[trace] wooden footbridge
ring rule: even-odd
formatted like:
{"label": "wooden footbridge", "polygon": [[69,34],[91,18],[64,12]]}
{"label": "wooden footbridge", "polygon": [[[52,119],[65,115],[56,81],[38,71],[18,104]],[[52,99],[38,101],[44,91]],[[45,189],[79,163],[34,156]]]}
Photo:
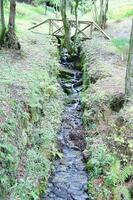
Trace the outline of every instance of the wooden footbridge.
{"label": "wooden footbridge", "polygon": [[[92,39],[93,32],[94,30],[98,30],[106,39],[110,39],[110,37],[93,21],[83,21],[79,20],[78,23],[78,30],[77,34],[81,36],[84,40],[88,39]],[[49,28],[49,35],[51,35],[60,38],[58,37],[62,37],[64,35],[64,31],[63,22],[61,19],[48,19],[28,29],[30,30],[34,29],[44,24],[48,24]],[[74,30],[76,27],[76,21],[74,20],[68,20],[70,24],[71,30],[71,37],[73,37],[75,32]]]}

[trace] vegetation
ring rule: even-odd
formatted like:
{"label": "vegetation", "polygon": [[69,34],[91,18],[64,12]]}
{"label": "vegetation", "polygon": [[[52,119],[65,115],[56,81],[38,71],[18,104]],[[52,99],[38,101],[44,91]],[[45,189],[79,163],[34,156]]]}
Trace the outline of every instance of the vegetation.
{"label": "vegetation", "polygon": [[[12,69],[10,65],[8,67],[4,65],[1,66],[1,76],[5,77],[5,80],[1,79],[1,85],[2,85],[0,98],[1,106],[1,140],[0,144],[1,148],[1,156],[2,170],[0,176],[1,191],[0,193],[2,199],[6,198],[11,195],[12,199],[23,199],[27,200],[32,198],[37,199],[41,191],[46,189],[46,185],[50,172],[51,162],[57,154],[56,141],[56,134],[60,121],[60,117],[63,107],[61,98],[62,94],[61,92],[57,92],[60,88],[56,81],[56,69],[59,65],[54,63],[54,68],[49,71],[51,67],[46,65],[48,64],[43,62],[43,68],[39,63],[40,56],[36,61],[32,61],[30,66],[24,68],[22,64],[26,64],[26,58],[21,58],[22,62],[18,65],[13,65]],[[48,48],[47,48],[45,53],[55,49]],[[52,72],[52,76],[48,74]],[[54,62],[56,63],[56,57]]]}
{"label": "vegetation", "polygon": [[127,38],[123,38],[119,37],[121,38],[114,38],[112,41],[113,45],[114,45],[118,52],[119,53],[121,54],[122,59],[127,59],[128,52],[129,48],[129,39]]}
{"label": "vegetation", "polygon": [[[19,52],[3,49],[0,50],[0,61],[1,59],[0,74],[1,77],[0,82],[1,87],[0,90],[0,133],[1,137],[0,142],[0,160],[1,164],[0,181],[0,199],[20,199],[24,200],[33,199],[39,199],[40,193],[46,189],[48,178],[50,174],[51,166],[52,162],[58,154],[56,143],[57,133],[60,124],[62,109],[63,111],[62,90],[57,82],[58,68],[59,67],[58,60],[58,53],[56,48],[50,43],[48,38],[34,35],[35,34],[23,30],[23,32],[19,32],[20,37],[23,42],[23,49]],[[35,12],[35,16],[41,16],[38,13],[39,8],[35,10],[30,6],[25,5],[18,7],[17,14],[17,21],[25,22],[25,29],[28,16],[32,18],[32,12]],[[22,13],[27,14],[23,17],[20,17]],[[52,62],[48,61],[52,58]],[[32,8],[34,11],[30,12]]]}
{"label": "vegetation", "polygon": [[121,195],[125,199],[131,199],[131,195],[128,187],[125,183],[126,180],[132,175],[133,167],[132,165],[127,166],[122,169],[121,169],[120,165],[120,161],[113,155],[109,153],[106,146],[102,144],[97,147],[99,148],[93,147],[92,146],[91,153],[91,159],[88,161],[87,166],[88,172],[90,172],[90,176],[91,178],[88,186],[90,190],[97,200],[98,199],[112,199],[121,200]]}
{"label": "vegetation", "polygon": [[1,0],[0,3],[1,19],[1,32],[0,39],[0,43],[3,47],[3,45],[9,48],[18,49],[22,48],[21,47],[16,36],[15,29],[15,23],[16,7],[16,1],[14,0],[10,0],[9,13],[9,17],[8,28],[6,28],[5,18],[5,14],[4,9],[5,3],[7,4],[7,2],[3,2],[5,1]]}
{"label": "vegetation", "polygon": [[106,25],[107,17],[107,15],[109,7],[109,0],[98,0],[100,1],[96,0],[92,0],[93,6],[93,8],[94,18],[96,22],[100,27],[104,29]]}
{"label": "vegetation", "polygon": [[127,97],[131,97],[133,94],[133,89],[132,85],[133,81],[133,19],[132,21],[132,26],[130,38],[129,52],[128,57],[127,72],[126,79],[126,83],[125,92]]}
{"label": "vegetation", "polygon": [[[53,0],[48,1],[44,0],[27,0],[26,3],[19,3],[14,0],[6,1],[0,0],[0,110],[0,163],[1,167],[0,174],[0,199],[5,200],[9,199],[18,200],[39,200],[41,193],[46,193],[49,176],[50,176],[54,160],[60,156],[57,144],[57,133],[61,123],[62,113],[64,106],[64,94],[58,80],[60,63],[57,40],[54,39],[55,46],[51,41],[51,37],[46,35],[48,27],[42,28],[38,27],[37,33],[28,31],[28,28],[48,18],[62,18],[64,30],[64,34],[61,40],[61,48],[67,48],[68,54],[77,59],[80,53],[80,66],[82,66],[83,76],[83,88],[80,96],[83,109],[83,122],[86,132],[86,146],[87,156],[86,168],[90,177],[88,181],[88,191],[92,199],[101,200],[131,200],[133,197],[133,145],[132,137],[133,129],[133,63],[133,24],[129,39],[129,30],[131,19],[133,15],[133,7],[132,2],[126,0],[117,2],[113,0],[75,0],[71,1],[61,0],[57,1]],[[96,30],[92,27],[94,35],[92,40],[81,42],[78,34],[79,24],[79,18],[89,20],[92,16],[93,12],[93,18],[99,26],[111,35],[112,40],[108,41],[101,37]],[[69,22],[69,18],[76,20],[73,26]],[[74,35],[71,38],[71,27],[74,28]]]}
{"label": "vegetation", "polygon": [[[116,200],[127,199],[132,199],[132,190],[133,186],[132,184],[133,166],[132,153],[133,149],[132,140],[132,114],[133,116],[132,107],[132,98],[128,96],[128,103],[125,94],[125,81],[123,81],[125,77],[125,70],[126,61],[122,60],[118,65],[115,55],[119,55],[120,60],[122,51],[125,52],[125,45],[128,53],[128,40],[122,40],[114,39],[113,43],[109,43],[107,47],[104,40],[98,41],[96,38],[94,41],[84,42],[82,51],[84,62],[84,90],[81,95],[82,103],[84,107],[83,121],[87,132],[87,145],[88,157],[87,168],[90,176],[90,180],[88,183],[88,190],[91,194],[91,199],[112,199]],[[132,75],[129,73],[130,78],[126,79],[130,81],[129,88],[131,85]],[[131,47],[131,38],[130,40],[130,52],[128,60],[132,54]],[[132,69],[130,61],[127,70]],[[111,55],[113,55],[113,66],[112,64],[112,60],[109,61]],[[133,91],[130,87],[129,92]],[[121,64],[121,70],[118,70],[120,66]],[[113,48],[114,44],[117,48]],[[117,69],[120,74],[118,75]]]}

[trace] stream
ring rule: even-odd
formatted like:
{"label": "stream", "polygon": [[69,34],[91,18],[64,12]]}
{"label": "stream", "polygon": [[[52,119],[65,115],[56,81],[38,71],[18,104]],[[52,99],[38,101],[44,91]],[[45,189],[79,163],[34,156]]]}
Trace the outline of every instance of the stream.
{"label": "stream", "polygon": [[84,139],[85,135],[82,123],[82,110],[79,98],[79,93],[82,89],[82,73],[74,68],[73,62],[69,58],[67,51],[62,49],[61,63],[63,69],[69,69],[69,73],[64,75],[66,76],[60,78],[61,85],[65,92],[68,94],[67,101],[63,115],[63,118],[60,130],[58,136],[58,141],[60,150],[64,156],[62,158],[55,161],[55,169],[49,180],[48,188],[47,193],[43,200],[89,200],[87,192],[87,185],[88,177],[87,173],[85,169],[85,165],[82,152],[85,148],[86,144]]}

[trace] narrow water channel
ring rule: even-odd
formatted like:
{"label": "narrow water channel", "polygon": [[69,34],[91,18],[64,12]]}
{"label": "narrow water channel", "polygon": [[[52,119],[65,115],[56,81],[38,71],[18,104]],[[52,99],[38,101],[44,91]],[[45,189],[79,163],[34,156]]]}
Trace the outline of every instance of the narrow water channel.
{"label": "narrow water channel", "polygon": [[58,138],[60,149],[63,154],[63,158],[55,161],[55,170],[49,181],[47,194],[44,198],[44,200],[89,200],[87,192],[87,183],[88,177],[85,168],[85,164],[83,158],[82,151],[85,149],[84,131],[82,123],[82,109],[80,103],[79,97],[79,93],[82,89],[82,75],[81,71],[74,69],[73,62],[69,61],[67,52],[64,50],[62,54],[62,58],[61,60],[62,64],[62,68],[69,69],[69,74],[61,78],[61,84],[65,92],[69,93],[67,103],[63,114],[63,118],[61,127],[58,136]]}

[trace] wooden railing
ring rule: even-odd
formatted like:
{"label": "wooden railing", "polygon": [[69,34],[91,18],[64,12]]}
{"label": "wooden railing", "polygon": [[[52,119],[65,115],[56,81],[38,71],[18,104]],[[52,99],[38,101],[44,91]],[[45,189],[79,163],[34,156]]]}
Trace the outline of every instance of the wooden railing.
{"label": "wooden railing", "polygon": [[[99,24],[97,24],[93,21],[79,20],[78,23],[78,30],[77,34],[83,35],[81,36],[85,39],[91,39],[93,34],[93,31],[96,30],[97,30],[102,33],[102,34],[105,38],[110,39],[110,37],[97,25]],[[62,36],[64,35],[64,31],[63,22],[61,19],[48,19],[28,29],[30,30],[34,29],[42,25],[47,23],[49,26],[49,35],[52,35],[57,37]],[[74,20],[68,20],[70,24],[71,29],[73,26],[75,29],[76,25],[76,21]],[[86,34],[85,32],[88,28],[89,30],[89,35],[88,32]],[[81,26],[85,26],[83,27],[81,29]],[[73,36],[72,34],[71,36]]]}

